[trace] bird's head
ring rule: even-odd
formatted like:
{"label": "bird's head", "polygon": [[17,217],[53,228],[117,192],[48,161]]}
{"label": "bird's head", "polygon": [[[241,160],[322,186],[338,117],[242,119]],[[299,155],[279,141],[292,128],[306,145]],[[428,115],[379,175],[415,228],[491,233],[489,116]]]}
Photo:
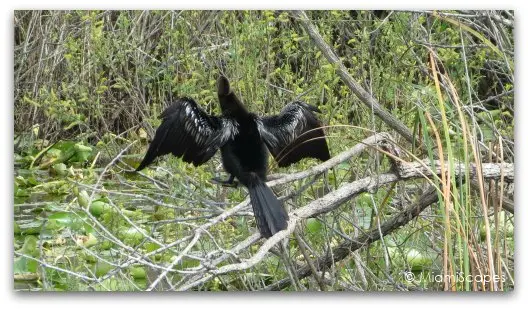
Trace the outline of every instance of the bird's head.
{"label": "bird's head", "polygon": [[217,87],[218,95],[220,96],[224,96],[228,95],[231,91],[230,86],[230,84],[228,80],[224,75],[220,75],[217,81]]}
{"label": "bird's head", "polygon": [[217,81],[217,88],[218,96],[223,115],[231,115],[231,116],[243,114],[247,114],[246,110],[242,103],[231,89],[230,84],[228,80],[224,75],[220,75]]}

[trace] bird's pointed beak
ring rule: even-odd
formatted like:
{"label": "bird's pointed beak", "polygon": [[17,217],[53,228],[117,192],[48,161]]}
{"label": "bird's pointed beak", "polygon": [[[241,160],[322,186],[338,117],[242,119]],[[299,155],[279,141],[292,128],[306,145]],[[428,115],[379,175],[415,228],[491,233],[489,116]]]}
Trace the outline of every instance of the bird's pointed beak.
{"label": "bird's pointed beak", "polygon": [[227,95],[231,92],[230,87],[229,81],[228,80],[224,75],[220,75],[217,81],[217,87],[218,95],[222,95],[223,96]]}

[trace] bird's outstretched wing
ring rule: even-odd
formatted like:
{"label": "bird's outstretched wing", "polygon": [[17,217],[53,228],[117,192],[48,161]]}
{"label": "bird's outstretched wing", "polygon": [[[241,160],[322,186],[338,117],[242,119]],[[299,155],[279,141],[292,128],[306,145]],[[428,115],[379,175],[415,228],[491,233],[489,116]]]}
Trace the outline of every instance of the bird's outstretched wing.
{"label": "bird's outstretched wing", "polygon": [[156,157],[171,153],[177,157],[181,157],[185,162],[192,163],[196,166],[203,164],[207,161],[215,154],[217,150],[236,135],[238,131],[236,122],[230,118],[218,117],[209,115],[197,105],[193,99],[187,98],[181,98],[176,101],[166,109],[162,113],[159,117],[163,120],[161,124],[157,129],[154,137],[144,158],[136,170],[141,170],[151,163]]}
{"label": "bird's outstretched wing", "polygon": [[296,162],[304,158],[311,157],[324,161],[328,160],[330,156],[324,132],[319,121],[314,112],[320,112],[318,108],[302,102],[298,101],[289,104],[284,107],[279,115],[268,116],[262,117],[257,120],[259,131],[268,148],[280,167],[287,166]]}

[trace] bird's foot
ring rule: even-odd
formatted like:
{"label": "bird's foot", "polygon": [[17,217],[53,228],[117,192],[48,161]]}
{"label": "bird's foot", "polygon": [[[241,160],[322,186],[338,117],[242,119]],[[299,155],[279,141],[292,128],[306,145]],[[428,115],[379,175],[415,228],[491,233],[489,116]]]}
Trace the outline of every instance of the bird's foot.
{"label": "bird's foot", "polygon": [[234,180],[234,177],[230,177],[229,179],[223,179],[219,177],[215,177],[211,179],[211,182],[217,184],[221,185],[225,187],[232,187],[236,188],[238,185],[238,181]]}

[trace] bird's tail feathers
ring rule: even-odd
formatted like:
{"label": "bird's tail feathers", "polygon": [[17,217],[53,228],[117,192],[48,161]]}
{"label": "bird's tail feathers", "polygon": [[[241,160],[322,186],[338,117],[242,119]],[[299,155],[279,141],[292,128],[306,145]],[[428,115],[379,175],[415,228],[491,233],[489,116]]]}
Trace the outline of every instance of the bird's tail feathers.
{"label": "bird's tail feathers", "polygon": [[256,174],[252,173],[249,178],[251,178],[247,185],[249,192],[251,202],[259,231],[263,237],[268,238],[272,236],[279,231],[286,229],[287,227],[288,216],[281,203],[270,188]]}

